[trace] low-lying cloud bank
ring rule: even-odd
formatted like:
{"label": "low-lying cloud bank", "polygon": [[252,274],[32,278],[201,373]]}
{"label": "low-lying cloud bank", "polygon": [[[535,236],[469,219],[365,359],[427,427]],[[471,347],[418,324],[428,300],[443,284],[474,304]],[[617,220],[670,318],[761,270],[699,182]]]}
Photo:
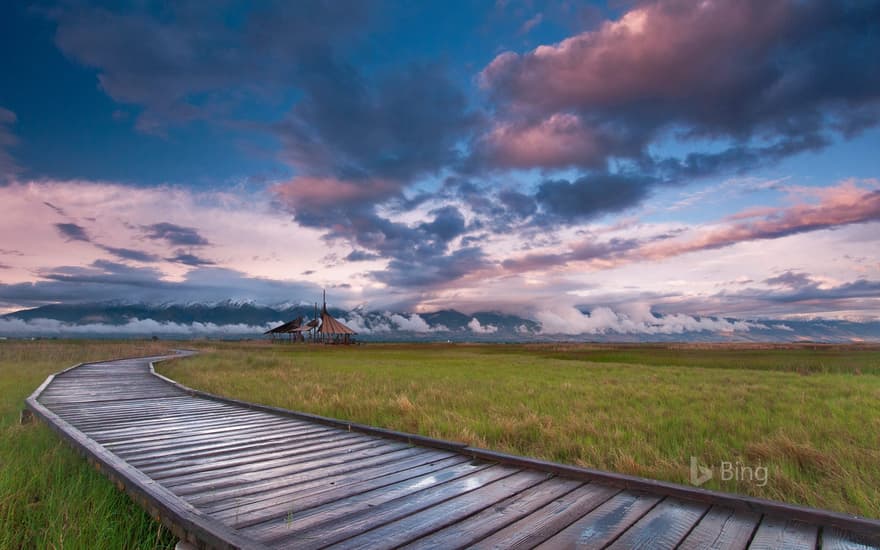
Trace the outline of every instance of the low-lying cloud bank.
{"label": "low-lying cloud bank", "polygon": [[[752,329],[769,327],[756,322],[705,317],[701,318],[680,314],[657,316],[648,309],[633,308],[627,312],[615,311],[607,307],[598,307],[586,314],[572,305],[538,311],[534,317],[540,324],[535,330],[522,323],[506,326],[473,316],[466,323],[452,329],[441,323],[430,324],[422,316],[415,314],[352,311],[340,317],[341,321],[359,334],[392,337],[396,333],[411,333],[424,335],[449,332],[482,336],[506,334],[529,336],[620,334],[645,335],[661,334],[666,335],[693,332],[713,332],[717,333],[746,332]],[[216,336],[257,336],[281,322],[258,325],[241,323],[233,324],[218,324],[210,322],[194,322],[188,323],[132,318],[122,324],[104,323],[74,323],[44,318],[30,319],[2,318],[0,322],[0,335],[11,336],[135,335]]]}
{"label": "low-lying cloud bank", "polygon": [[[617,342],[661,341],[698,342],[788,342],[805,341],[828,342],[880,342],[880,321],[808,318],[750,320],[674,313],[657,313],[647,303],[630,303],[613,306],[596,306],[588,311],[571,303],[556,303],[523,317],[495,312],[477,312],[466,314],[453,310],[443,310],[424,314],[371,311],[361,308],[349,311],[333,311],[335,317],[358,333],[358,337],[367,341],[441,341],[526,342],[579,340]],[[111,309],[101,316],[98,305],[72,312],[68,309],[47,310],[37,314],[30,312],[21,317],[13,315],[0,318],[0,337],[22,338],[31,337],[158,337],[175,339],[202,338],[262,338],[265,331],[295,317],[304,315],[301,306],[280,310],[222,304],[212,307],[156,308],[152,315],[149,306],[141,305],[139,314],[123,315]],[[60,316],[52,319],[54,310]]]}
{"label": "low-lying cloud bank", "polygon": [[568,335],[617,333],[618,334],[683,334],[689,332],[714,332],[719,333],[744,332],[758,328],[767,329],[766,325],[749,321],[721,319],[708,317],[700,318],[679,314],[656,316],[649,310],[636,310],[626,313],[618,312],[606,307],[598,307],[586,314],[574,307],[564,307],[538,312],[536,316],[542,327],[541,333]]}
{"label": "low-lying cloud bank", "polygon": [[67,323],[52,319],[35,319],[26,321],[18,319],[0,319],[0,335],[17,337],[26,336],[39,336],[52,337],[100,335],[166,335],[199,337],[204,336],[220,336],[225,335],[234,336],[262,334],[273,325],[260,326],[241,324],[188,323],[162,322],[151,319],[132,319],[124,324],[111,324],[101,323],[79,324]]}

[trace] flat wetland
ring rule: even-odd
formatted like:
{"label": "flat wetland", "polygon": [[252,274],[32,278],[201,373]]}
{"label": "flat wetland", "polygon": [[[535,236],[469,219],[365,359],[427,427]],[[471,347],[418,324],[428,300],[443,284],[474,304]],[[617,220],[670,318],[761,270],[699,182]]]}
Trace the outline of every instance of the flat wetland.
{"label": "flat wetland", "polygon": [[[173,537],[42,424],[19,425],[18,416],[25,398],[49,375],[78,362],[159,353],[182,346],[200,349],[200,355],[159,365],[160,372],[187,385],[221,395],[450,440],[506,452],[686,484],[692,455],[717,473],[704,487],[880,518],[880,346],[610,345],[574,344],[371,344],[347,347],[294,344],[196,342],[60,341],[0,341],[0,548],[165,548],[173,546]],[[755,479],[719,479],[721,462],[768,469],[766,485]]]}

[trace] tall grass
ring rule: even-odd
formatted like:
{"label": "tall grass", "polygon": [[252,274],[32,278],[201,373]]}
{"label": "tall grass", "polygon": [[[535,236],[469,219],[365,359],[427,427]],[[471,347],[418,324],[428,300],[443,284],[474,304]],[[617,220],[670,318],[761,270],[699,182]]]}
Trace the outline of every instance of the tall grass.
{"label": "tall grass", "polygon": [[755,350],[740,355],[724,349],[656,350],[606,349],[596,362],[587,347],[460,345],[373,345],[351,348],[312,346],[234,344],[211,347],[217,351],[159,367],[164,373],[184,383],[214,393],[546,459],[687,484],[691,455],[717,470],[723,461],[768,469],[768,483],[761,487],[755,479],[711,480],[706,487],[880,518],[880,381],[877,350],[838,350],[831,354],[808,350]]}
{"label": "tall grass", "polygon": [[0,548],[47,549],[140,549],[173,548],[175,538],[116,487],[41,423],[20,425],[18,421],[24,400],[50,374],[79,362],[119,357],[165,353],[168,345],[144,342],[44,341],[29,342],[1,341],[0,346]]}

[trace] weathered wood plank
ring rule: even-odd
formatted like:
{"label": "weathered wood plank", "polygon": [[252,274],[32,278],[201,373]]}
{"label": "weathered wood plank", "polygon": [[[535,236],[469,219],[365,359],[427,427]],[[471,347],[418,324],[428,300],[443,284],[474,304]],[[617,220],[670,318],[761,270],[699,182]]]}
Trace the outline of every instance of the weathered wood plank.
{"label": "weathered wood plank", "polygon": [[760,514],[743,511],[738,511],[724,507],[713,506],[697,525],[679,546],[679,550],[696,550],[700,549],[725,550],[741,550],[747,548],[754,532],[760,520]]}
{"label": "weathered wood plank", "polygon": [[875,545],[868,542],[862,537],[840,529],[827,527],[822,529],[821,540],[821,546],[822,550],[880,550],[880,543]]}
{"label": "weathered wood plank", "polygon": [[216,511],[206,508],[212,515],[239,529],[285,517],[292,513],[300,511],[307,506],[313,507],[369,492],[461,464],[468,460],[464,457],[453,456],[437,461],[425,462],[425,455],[415,457],[420,463],[413,467],[391,472],[383,476],[366,479],[350,476],[345,480],[336,481],[326,478],[288,488],[289,492],[273,498],[254,500],[232,507],[226,506],[224,510]]}
{"label": "weathered wood plank", "polygon": [[324,427],[314,427],[277,429],[259,433],[251,432],[246,439],[238,440],[214,440],[207,443],[201,443],[179,446],[171,449],[165,448],[158,450],[137,451],[124,453],[120,452],[120,456],[125,456],[128,461],[133,464],[150,464],[157,460],[164,461],[170,464],[180,460],[211,456],[215,454],[223,454],[230,449],[245,450],[252,448],[257,449],[293,439],[303,442],[328,436],[336,432]]}
{"label": "weathered wood plank", "polygon": [[[339,500],[327,506],[309,510],[310,517],[317,518],[317,524],[309,528],[302,528],[303,521],[294,514],[290,517],[293,528],[279,533],[271,533],[265,537],[263,532],[258,530],[248,533],[251,537],[277,547],[302,549],[319,548],[351,537],[362,532],[415,513],[444,501],[472,491],[517,473],[517,469],[498,466],[491,466],[446,482],[440,473],[433,474],[421,483],[408,483],[407,498],[390,498],[395,491],[385,488],[351,498]],[[339,522],[340,512],[345,519]]]}
{"label": "weathered wood plank", "polygon": [[624,491],[601,503],[570,521],[538,547],[543,549],[570,548],[600,548],[614,540],[655,506],[663,498],[657,495]]}
{"label": "weathered wood plank", "polygon": [[582,482],[558,478],[551,478],[518,494],[491,505],[479,513],[463,519],[421,538],[409,542],[404,547],[408,549],[455,548],[467,547],[479,540],[534,512],[557,499],[584,485]]}
{"label": "weathered wood plank", "polygon": [[305,471],[297,470],[279,473],[267,479],[256,480],[242,479],[236,484],[225,487],[215,487],[208,490],[196,491],[185,494],[178,490],[188,501],[200,507],[233,502],[237,499],[245,499],[253,495],[295,486],[307,488],[317,485],[323,485],[326,480],[333,480],[335,476],[358,475],[362,472],[374,467],[394,466],[397,462],[417,457],[421,460],[426,460],[425,455],[435,451],[421,448],[404,447],[392,452],[359,457],[340,464],[321,466]]}
{"label": "weathered wood plank", "polygon": [[607,548],[615,550],[639,549],[650,550],[657,548],[673,548],[685,537],[706,512],[708,507],[704,504],[684,501],[671,498],[666,498],[630,527],[612,544]]}
{"label": "weathered wood plank", "polygon": [[[352,514],[366,511],[381,504],[405,497],[423,490],[457,480],[486,470],[491,464],[481,462],[476,464],[470,461],[446,467],[438,471],[347,498],[332,498],[328,501],[326,497],[319,494],[299,501],[299,511],[282,518],[275,518],[242,530],[252,532],[257,539],[281,539],[296,532],[300,532],[312,529],[316,532],[320,531],[320,525],[330,524],[339,519],[348,517]],[[490,475],[493,480],[511,473],[511,472],[495,470]]]}
{"label": "weathered wood plank", "polygon": [[618,490],[606,485],[589,483],[578,488],[506,527],[473,544],[471,548],[482,549],[519,549],[532,548],[552,537],[578,518],[586,514],[613,496]]}
{"label": "weathered wood plank", "polygon": [[557,548],[610,546],[614,548],[815,548],[821,539],[822,548],[876,548],[880,541],[880,522],[829,512],[503,454],[449,442],[219,397],[182,386],[157,374],[146,358],[77,366],[48,378],[28,399],[27,406],[105,468],[111,476],[182,537],[205,545],[256,548],[265,542],[278,547],[396,547]]}
{"label": "weathered wood plank", "polygon": [[764,517],[759,526],[749,547],[750,550],[815,550],[818,540],[818,526],[810,525],[797,521],[768,517]]}
{"label": "weathered wood plank", "polygon": [[241,486],[250,482],[261,481],[297,473],[308,479],[312,479],[323,474],[325,469],[334,466],[343,466],[351,463],[355,463],[361,459],[386,454],[408,448],[404,443],[378,443],[373,446],[344,453],[321,456],[308,461],[299,461],[275,466],[271,468],[253,467],[245,471],[238,471],[234,477],[226,476],[185,482],[178,480],[174,483],[163,483],[178,495],[185,496],[208,491],[217,491],[224,488]]}
{"label": "weathered wood plank", "polygon": [[[166,453],[170,456],[182,452],[186,452],[190,449],[201,448],[206,445],[217,444],[240,443],[251,441],[266,435],[280,434],[287,429],[274,426],[242,432],[227,432],[220,436],[214,435],[195,437],[190,437],[186,441],[174,440],[159,442],[153,442],[149,444],[134,445],[123,448],[117,448],[113,451],[121,456],[125,457],[158,455]],[[303,428],[296,428],[297,432]]]}
{"label": "weathered wood plank", "polygon": [[457,497],[446,500],[438,504],[370,530],[362,532],[335,545],[338,549],[375,548],[396,548],[470,516],[548,479],[549,474],[532,471],[520,471],[510,476],[483,486]]}
{"label": "weathered wood plank", "polygon": [[181,455],[179,460],[160,459],[148,462],[140,462],[138,468],[151,475],[177,471],[191,473],[233,463],[230,461],[255,462],[270,458],[285,456],[280,453],[289,453],[305,452],[338,443],[345,444],[368,440],[366,436],[344,432],[339,432],[306,439],[301,439],[297,437],[287,438],[259,448],[236,446],[219,453],[215,452],[206,456]]}
{"label": "weathered wood plank", "polygon": [[182,466],[174,465],[168,467],[149,470],[144,469],[152,478],[160,481],[176,479],[192,479],[190,476],[204,472],[226,472],[235,467],[242,466],[256,465],[270,467],[275,464],[287,463],[290,459],[299,460],[308,460],[318,456],[319,452],[326,454],[330,451],[334,454],[360,448],[376,445],[375,439],[356,434],[347,434],[343,433],[336,437],[308,442],[304,445],[292,443],[260,452],[247,452],[242,455],[230,457],[220,456],[199,463]]}

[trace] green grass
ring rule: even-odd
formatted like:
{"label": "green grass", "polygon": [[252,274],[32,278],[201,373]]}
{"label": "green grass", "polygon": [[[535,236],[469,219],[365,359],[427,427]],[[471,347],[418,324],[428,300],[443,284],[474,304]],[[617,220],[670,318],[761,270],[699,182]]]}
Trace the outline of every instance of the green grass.
{"label": "green grass", "polygon": [[142,549],[173,548],[176,539],[102,475],[91,468],[84,459],[41,423],[19,425],[19,414],[25,399],[50,374],[76,363],[91,360],[166,352],[167,346],[144,342],[44,341],[31,342],[1,341],[0,346],[0,548]]}
{"label": "green grass", "polygon": [[880,374],[880,355],[875,348],[867,346],[813,345],[759,345],[755,344],[737,345],[688,344],[670,345],[619,345],[615,346],[558,344],[529,346],[530,351],[547,358],[604,363],[621,363],[657,366],[680,366],[748,370],[768,370],[806,374],[823,373]]}
{"label": "green grass", "polygon": [[[453,440],[504,451],[677,482],[686,483],[690,455],[714,467],[723,460],[770,468],[766,487],[753,483],[713,480],[708,487],[880,518],[880,351],[871,348],[833,347],[778,349],[551,345],[529,346],[477,345],[371,345],[353,348],[239,343],[235,344],[201,344],[205,354],[160,366],[160,370],[183,383],[224,395]],[[42,424],[17,424],[24,399],[51,373],[81,361],[164,352],[167,346],[150,342],[0,341],[0,548],[171,548],[175,539]]]}
{"label": "green grass", "polygon": [[690,456],[697,456],[703,464],[719,467],[722,461],[768,467],[768,483],[762,487],[754,480],[712,480],[705,487],[880,518],[880,351],[868,348],[731,349],[722,347],[659,347],[455,345],[374,345],[346,347],[241,344],[215,344],[202,355],[159,367],[162,372],[187,385],[228,396],[441,438],[508,452],[687,484]]}

